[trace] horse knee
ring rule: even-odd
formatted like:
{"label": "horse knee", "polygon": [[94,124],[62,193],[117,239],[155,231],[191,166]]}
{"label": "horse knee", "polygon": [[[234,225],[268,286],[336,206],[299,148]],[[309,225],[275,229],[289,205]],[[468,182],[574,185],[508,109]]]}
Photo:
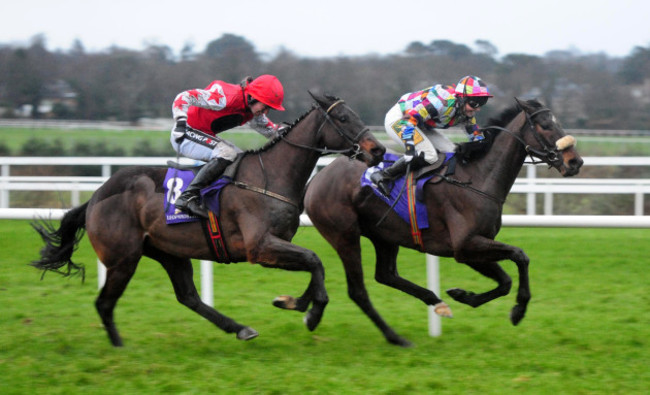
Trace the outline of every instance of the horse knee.
{"label": "horse knee", "polygon": [[396,276],[391,273],[383,272],[378,270],[375,274],[375,280],[379,283],[383,285],[391,286],[394,282],[395,277]]}
{"label": "horse knee", "polygon": [[367,297],[367,293],[361,290],[348,288],[348,295],[350,299],[357,303],[368,299]]}
{"label": "horse knee", "polygon": [[201,303],[200,297],[195,293],[180,293],[176,295],[176,297],[178,302],[192,310],[196,310]]}
{"label": "horse knee", "polygon": [[500,281],[497,290],[501,296],[505,296],[505,295],[509,294],[510,291],[512,287],[512,280],[510,276],[506,276],[505,278]]}

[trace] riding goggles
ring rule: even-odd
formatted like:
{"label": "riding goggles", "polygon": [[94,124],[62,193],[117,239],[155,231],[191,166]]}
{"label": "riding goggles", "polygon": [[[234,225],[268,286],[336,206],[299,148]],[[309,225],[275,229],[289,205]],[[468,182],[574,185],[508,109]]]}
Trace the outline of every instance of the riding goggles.
{"label": "riding goggles", "polygon": [[489,98],[490,97],[484,96],[479,96],[477,97],[472,97],[467,100],[467,104],[471,107],[475,109],[480,107],[486,104]]}

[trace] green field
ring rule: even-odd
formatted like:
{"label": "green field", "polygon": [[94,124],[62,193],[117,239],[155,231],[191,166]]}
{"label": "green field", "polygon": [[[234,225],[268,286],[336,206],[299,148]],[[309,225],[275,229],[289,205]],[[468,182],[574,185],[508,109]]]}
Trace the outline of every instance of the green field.
{"label": "green field", "polygon": [[[274,308],[270,303],[277,294],[300,294],[307,285],[308,275],[267,269],[245,263],[214,266],[215,306],[222,312],[260,331],[260,337],[248,342],[235,340],[177,302],[164,271],[157,263],[144,259],[117,307],[116,320],[126,346],[112,349],[92,304],[97,294],[95,257],[85,237],[75,257],[87,265],[87,281],[81,285],[79,278],[64,278],[50,272],[40,282],[40,272],[26,264],[37,256],[42,243],[25,221],[0,220],[0,394],[160,394],[258,393],[263,394],[331,393],[336,394],[646,394],[650,385],[650,292],[648,230],[564,229],[504,229],[497,239],[522,247],[530,257],[532,300],[526,317],[518,327],[512,327],[507,316],[514,302],[514,293],[474,310],[447,298],[455,318],[443,321],[443,335],[435,339],[427,335],[427,309],[420,301],[374,282],[373,253],[368,242],[364,244],[366,282],[375,306],[396,330],[415,344],[406,350],[386,343],[378,330],[348,298],[342,268],[334,253],[313,228],[300,228],[294,242],[314,250],[324,261],[330,302],[320,326],[312,333],[303,326],[301,314]],[[465,266],[443,259],[441,263],[441,288],[462,287],[478,292],[494,285]],[[424,255],[403,249],[399,257],[399,273],[421,284],[425,283]],[[503,264],[517,287],[516,267],[510,261]],[[198,261],[194,277],[199,284]]]}
{"label": "green field", "polygon": [[[168,155],[175,155],[169,143],[169,132],[165,130],[84,130],[74,129],[68,130],[54,129],[20,128],[0,127],[0,144],[6,145],[12,155],[19,155],[23,146],[35,143],[39,143],[52,145],[57,144],[68,150],[78,144],[101,145],[109,150],[122,149],[127,155],[133,152],[138,147],[145,146],[158,152],[169,151]],[[578,149],[583,156],[643,156],[650,155],[650,136],[610,137],[578,136]],[[236,129],[227,132],[222,136],[243,149],[253,149],[263,145],[266,140],[263,136],[249,130]],[[384,132],[380,131],[374,133],[388,147],[399,150]],[[466,141],[463,135],[449,135],[456,142]]]}
{"label": "green field", "polygon": [[[129,155],[138,149],[142,151],[146,149],[172,156],[175,155],[169,140],[170,135],[169,131],[151,130],[92,130],[72,129],[68,130],[54,129],[19,128],[0,127],[0,142],[6,145],[12,155],[18,156],[25,146],[36,144],[60,147],[64,150],[68,151],[81,144],[93,146],[101,145],[107,151],[123,150],[125,155]],[[242,149],[256,148],[264,144],[266,140],[261,134],[238,129],[227,132],[227,139],[237,145]]]}

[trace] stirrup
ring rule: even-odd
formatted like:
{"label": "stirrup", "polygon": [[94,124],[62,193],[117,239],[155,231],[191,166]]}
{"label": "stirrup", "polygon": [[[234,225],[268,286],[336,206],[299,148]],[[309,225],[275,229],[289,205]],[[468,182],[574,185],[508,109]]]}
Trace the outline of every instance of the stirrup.
{"label": "stirrup", "polygon": [[389,180],[384,176],[383,171],[378,171],[372,174],[371,173],[370,179],[376,186],[382,194],[388,197],[390,196],[390,190],[387,185],[387,183],[391,181]]}
{"label": "stirrup", "polygon": [[185,200],[181,200],[182,194],[174,204],[176,208],[180,210],[196,216],[200,216],[204,218],[208,218],[209,214],[207,210],[201,202],[200,197],[196,196],[191,196]]}

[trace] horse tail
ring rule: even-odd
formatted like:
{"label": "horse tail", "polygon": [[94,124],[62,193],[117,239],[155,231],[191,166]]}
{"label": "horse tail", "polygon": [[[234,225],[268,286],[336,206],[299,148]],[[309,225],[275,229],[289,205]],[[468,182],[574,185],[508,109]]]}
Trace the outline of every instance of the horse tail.
{"label": "horse tail", "polygon": [[[85,279],[85,269],[83,264],[74,263],[71,258],[85,232],[86,220],[86,210],[89,202],[70,210],[63,216],[59,228],[55,229],[54,225],[50,222],[42,219],[31,222],[32,227],[38,232],[46,245],[40,251],[40,259],[32,262],[31,265],[44,271],[41,280],[47,271],[52,271],[65,276],[75,275],[80,273],[82,277],[82,283]],[[67,265],[67,269],[63,270],[61,268]]]}

